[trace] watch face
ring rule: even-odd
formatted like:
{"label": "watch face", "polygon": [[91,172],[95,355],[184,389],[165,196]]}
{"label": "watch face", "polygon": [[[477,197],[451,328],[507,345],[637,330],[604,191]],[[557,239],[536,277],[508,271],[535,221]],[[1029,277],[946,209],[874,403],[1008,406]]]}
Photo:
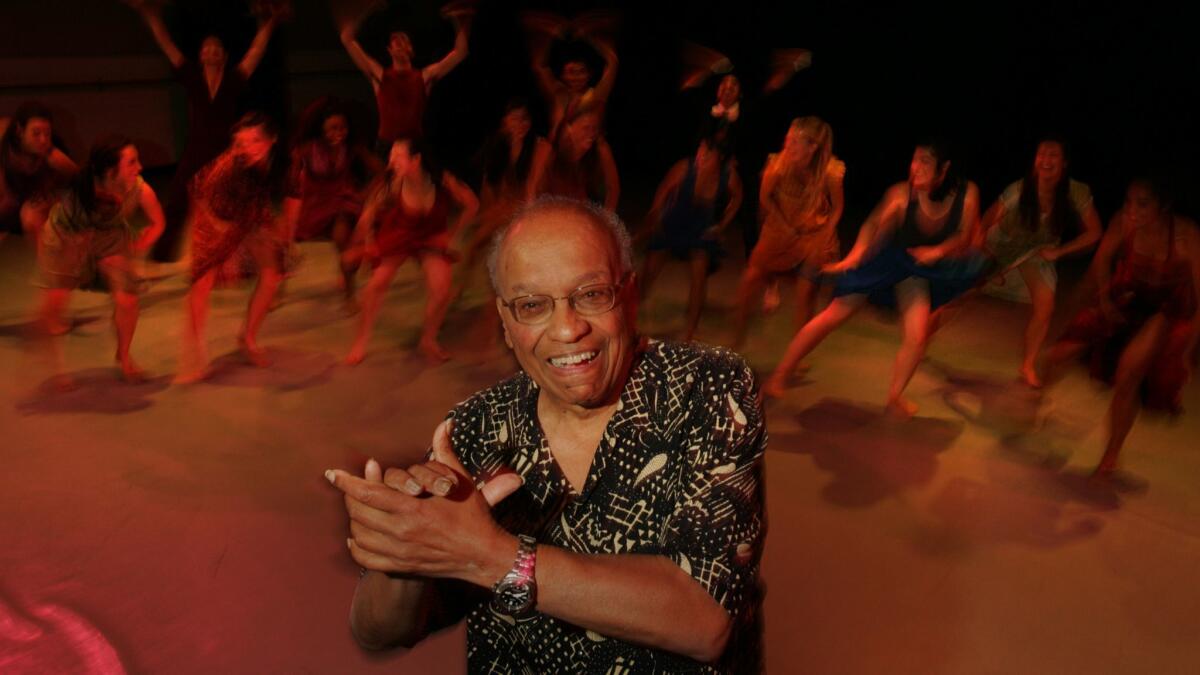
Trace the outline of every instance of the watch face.
{"label": "watch face", "polygon": [[534,601],[532,584],[516,579],[505,579],[496,587],[494,595],[494,602],[497,609],[507,614],[519,614],[527,610],[532,606]]}

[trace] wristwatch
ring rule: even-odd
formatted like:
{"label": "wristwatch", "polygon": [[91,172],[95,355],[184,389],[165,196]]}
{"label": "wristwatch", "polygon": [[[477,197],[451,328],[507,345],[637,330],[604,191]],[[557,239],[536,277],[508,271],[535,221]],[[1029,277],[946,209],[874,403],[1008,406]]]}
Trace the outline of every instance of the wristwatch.
{"label": "wristwatch", "polygon": [[517,535],[519,543],[517,554],[512,569],[493,586],[492,606],[497,612],[514,617],[524,615],[530,612],[536,603],[537,588],[535,576],[536,548],[538,542],[533,538],[523,534]]}

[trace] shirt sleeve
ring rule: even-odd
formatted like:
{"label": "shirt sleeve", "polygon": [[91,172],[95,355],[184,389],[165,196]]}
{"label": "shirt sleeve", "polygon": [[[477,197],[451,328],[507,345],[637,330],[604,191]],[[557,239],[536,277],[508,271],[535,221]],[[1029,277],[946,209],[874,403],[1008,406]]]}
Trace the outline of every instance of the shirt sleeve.
{"label": "shirt sleeve", "polygon": [[696,390],[703,401],[696,401],[699,411],[710,418],[695,426],[699,431],[688,439],[691,460],[688,479],[690,483],[674,513],[668,518],[663,551],[733,616],[738,616],[754,604],[758,595],[758,571],[765,534],[762,461],[767,439],[763,411],[758,399],[758,388],[751,369],[737,358],[736,365],[715,368],[702,376],[707,382]]}

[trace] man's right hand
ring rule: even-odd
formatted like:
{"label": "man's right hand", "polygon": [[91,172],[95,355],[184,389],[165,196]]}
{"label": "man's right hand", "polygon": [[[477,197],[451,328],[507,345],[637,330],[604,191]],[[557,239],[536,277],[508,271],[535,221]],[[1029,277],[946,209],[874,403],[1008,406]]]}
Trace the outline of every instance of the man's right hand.
{"label": "man's right hand", "polygon": [[[448,496],[461,484],[471,484],[470,475],[458,459],[450,440],[451,420],[445,420],[436,428],[433,437],[430,456],[425,462],[412,465],[405,469],[389,468],[383,474],[382,482],[389,487],[413,496],[423,495]],[[493,506],[520,488],[523,482],[519,475],[511,471],[505,471],[491,478],[478,487],[489,506]]]}

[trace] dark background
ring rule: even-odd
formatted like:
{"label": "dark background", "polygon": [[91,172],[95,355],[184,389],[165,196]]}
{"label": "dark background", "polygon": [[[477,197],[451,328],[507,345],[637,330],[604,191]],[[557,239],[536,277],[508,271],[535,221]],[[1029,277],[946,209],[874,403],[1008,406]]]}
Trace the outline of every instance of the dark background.
{"label": "dark background", "polygon": [[[1138,173],[1166,174],[1173,180],[1181,212],[1198,215],[1194,189],[1200,177],[1195,161],[1200,145],[1194,110],[1200,61],[1193,17],[1180,7],[1129,3],[1108,6],[1079,2],[949,4],[895,3],[885,7],[829,2],[514,3],[486,0],[479,4],[468,60],[435,88],[428,119],[431,138],[447,166],[469,177],[474,173],[472,159],[511,95],[527,95],[539,112],[542,106],[528,68],[519,12],[526,7],[568,14],[604,7],[623,17],[616,38],[621,65],[606,124],[622,176],[622,209],[635,218],[667,166],[690,151],[693,116],[710,104],[711,87],[688,96],[678,93],[681,42],[688,39],[729,54],[747,92],[749,132],[742,139],[743,174],[752,179],[764,154],[779,145],[791,117],[814,113],[832,123],[836,153],[847,162],[848,225],[855,226],[889,183],[904,179],[914,139],[932,133],[954,140],[964,172],[980,185],[985,203],[1026,170],[1038,135],[1052,130],[1073,142],[1072,175],[1092,185],[1102,217],[1118,207],[1127,181]],[[317,91],[347,92],[373,114],[372,91],[341,51],[329,2],[298,0],[295,18],[278,32],[255,79],[251,104],[288,121]],[[0,41],[0,59],[42,59],[65,56],[157,55],[157,50],[135,13],[115,0],[6,0],[7,39]],[[180,0],[166,7],[166,18],[184,52],[194,54],[202,34],[214,30],[225,38],[233,59],[240,57],[255,27],[243,1]],[[366,21],[359,40],[382,63],[387,31],[400,26],[411,33],[422,65],[445,54],[452,46],[453,30],[429,2],[395,3]],[[773,97],[758,97],[772,47],[811,48],[814,64]],[[297,69],[300,54],[323,54],[322,68]],[[5,92],[37,94],[37,88],[26,85]],[[183,107],[175,104],[168,115],[182,116]]]}

